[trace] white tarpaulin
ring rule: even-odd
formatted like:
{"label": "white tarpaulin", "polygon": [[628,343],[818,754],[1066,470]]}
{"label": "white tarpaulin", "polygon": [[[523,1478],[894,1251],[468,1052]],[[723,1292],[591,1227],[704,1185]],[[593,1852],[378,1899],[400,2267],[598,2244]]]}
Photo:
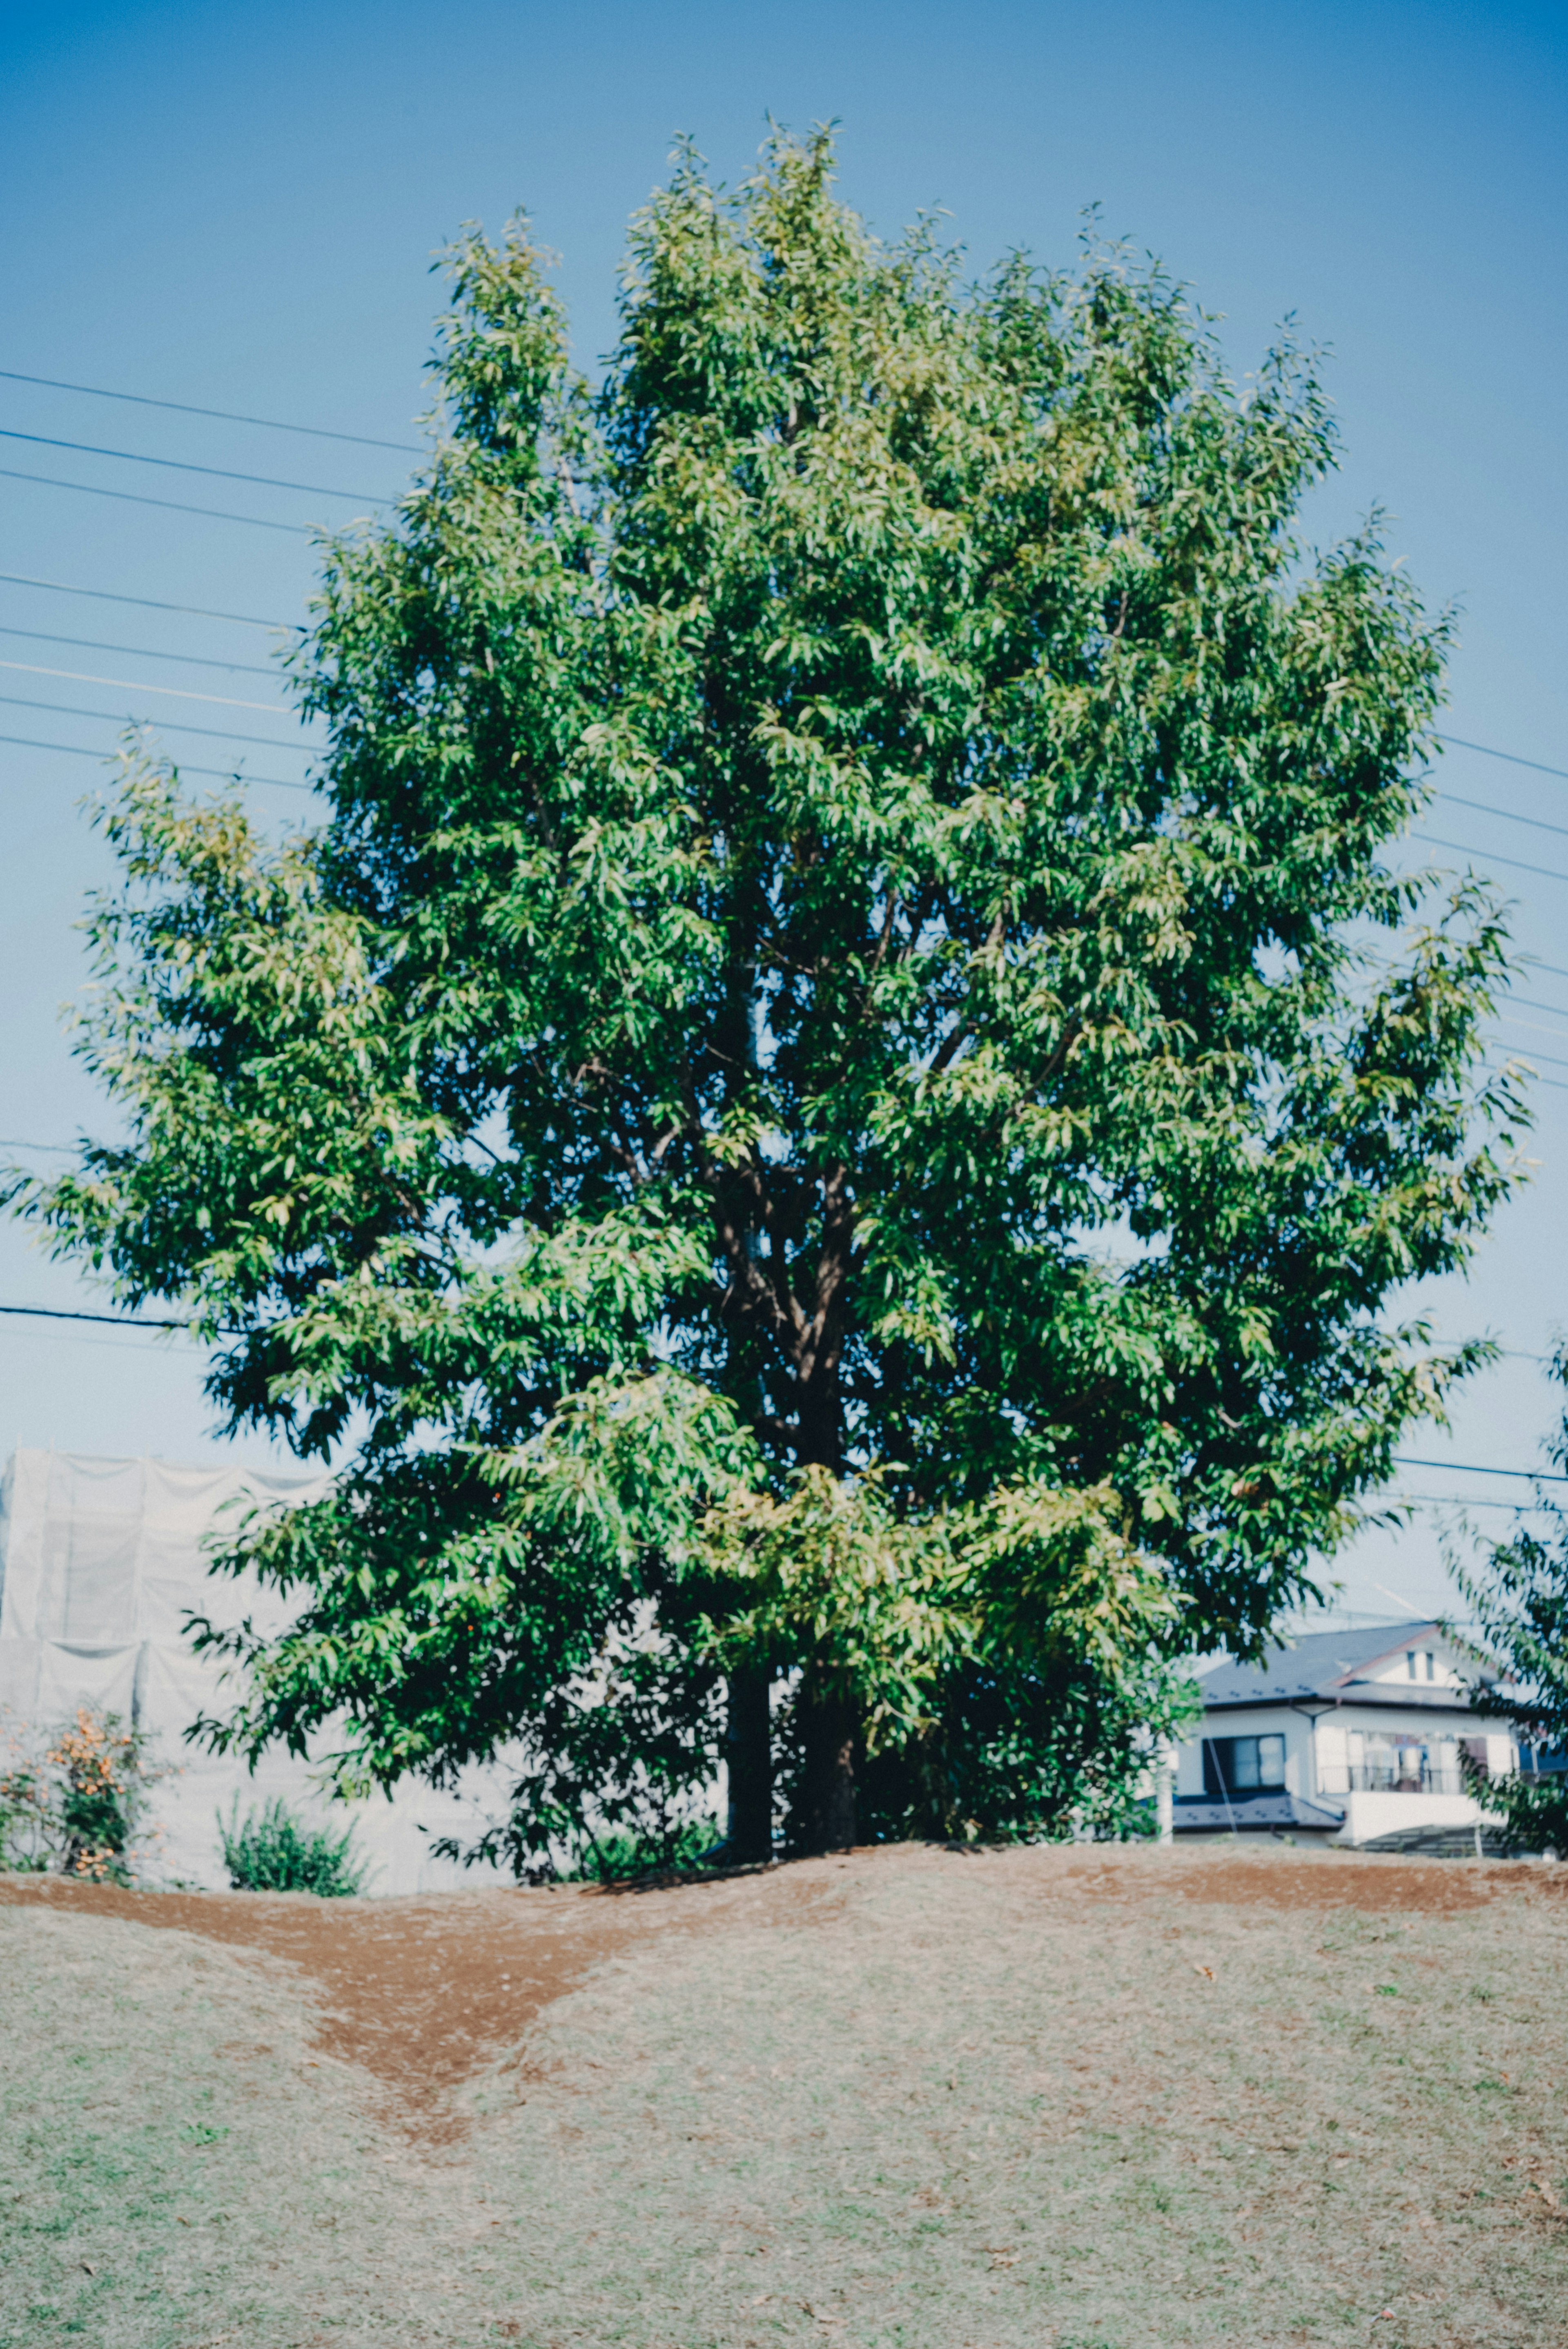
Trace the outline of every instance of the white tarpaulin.
{"label": "white tarpaulin", "polygon": [[308,1763],[279,1754],[262,1760],[253,1775],[242,1764],[186,1744],[182,1732],[201,1714],[222,1711],[234,1693],[222,1683],[223,1668],[195,1654],[181,1628],[189,1611],[225,1625],[247,1618],[263,1632],[282,1629],[287,1609],[258,1582],[209,1574],[205,1544],[216,1526],[237,1523],[254,1502],[305,1500],[323,1488],[325,1478],[285,1477],[232,1466],[210,1469],[21,1448],[12,1456],[0,1494],[0,1714],[28,1733],[51,1732],[84,1706],[132,1722],[153,1740],[154,1758],[176,1770],[152,1790],[152,1817],[162,1832],[148,1873],[152,1879],[220,1888],[226,1883],[216,1816],[281,1795],[300,1814],[336,1827],[353,1819],[358,1848],[371,1860],[370,1891],[402,1894],[484,1880],[486,1873],[430,1857],[429,1838],[447,1832],[469,1840],[505,1797],[504,1772],[472,1772],[456,1794],[407,1783],[389,1800],[327,1805]]}

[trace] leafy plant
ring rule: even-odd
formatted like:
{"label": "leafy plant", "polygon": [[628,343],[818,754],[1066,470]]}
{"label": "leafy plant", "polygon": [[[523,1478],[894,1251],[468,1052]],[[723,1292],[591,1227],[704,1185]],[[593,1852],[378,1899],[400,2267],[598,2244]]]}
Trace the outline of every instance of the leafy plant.
{"label": "leafy plant", "polygon": [[596,1837],[580,1837],[573,1860],[557,1873],[562,1880],[614,1882],[662,1874],[685,1872],[700,1867],[712,1857],[718,1841],[717,1826],[711,1817],[688,1820],[672,1836],[643,1837],[631,1832],[613,1830]]}
{"label": "leafy plant", "polygon": [[137,1841],[147,1822],[150,1788],[169,1773],[151,1760],[149,1738],[116,1714],[81,1706],[70,1723],[41,1739],[7,1723],[8,1754],[0,1778],[0,1867],[34,1872],[53,1871],[86,1879],[127,1884],[134,1878]]}
{"label": "leafy plant", "polygon": [[[1544,1485],[1538,1489],[1536,1509],[1549,1529],[1540,1534],[1522,1523],[1507,1539],[1488,1545],[1480,1567],[1455,1550],[1449,1559],[1490,1653],[1488,1670],[1477,1675],[1471,1695],[1478,1711],[1507,1720],[1522,1747],[1562,1760],[1568,1753],[1568,1517]],[[1472,1791],[1505,1820],[1507,1839],[1514,1848],[1535,1853],[1549,1848],[1568,1857],[1568,1768],[1478,1775],[1471,1765]],[[1560,1468],[1568,1465],[1567,1411],[1548,1455]],[[1568,1386],[1568,1349],[1559,1349],[1552,1367],[1554,1378]]]}
{"label": "leafy plant", "polygon": [[311,1893],[322,1898],[354,1897],[363,1890],[368,1866],[356,1851],[352,1825],[338,1833],[303,1822],[276,1796],[250,1810],[242,1821],[236,1795],[228,1818],[219,1817],[222,1852],[232,1888],[240,1890]]}
{"label": "leafy plant", "polygon": [[283,1636],[197,1629],[207,1650],[249,1666],[249,1695],[205,1734],[246,1755],[331,1732],[343,1787],[454,1773],[519,1738],[531,1756],[502,1843],[519,1867],[573,1837],[676,1832],[727,1759],[734,1855],[767,1853],[781,1774],[793,1846],[973,1821],[1022,1834],[1129,1821],[1144,1744],[1182,1717],[1185,1652],[1253,1648],[1355,1523],[1408,1428],[1486,1354],[1388,1319],[1404,1283],[1460,1266],[1511,1181],[1518,1076],[1486,1071],[1483,1041],[1505,941],[1489,897],[1469,883],[1445,898],[1385,860],[1425,803],[1446,636],[1368,532],[1315,558],[1295,518],[1335,450],[1323,388],[1288,344],[1238,393],[1201,317],[1161,271],[1091,248],[1075,274],[1014,263],[969,288],[927,223],[889,250],[832,196],[830,142],[779,139],[741,189],[715,189],[690,150],[634,227],[619,343],[597,392],[570,370],[564,319],[524,223],[454,247],[432,457],[394,520],[329,546],[313,629],[293,662],[301,707],[325,721],[324,828],[269,844],[232,799],[194,805],[145,761],[104,818],[127,885],[93,912],[100,983],[80,1043],[129,1137],[19,1189],[58,1247],[108,1267],[127,1306],[169,1298],[214,1345],[208,1389],[225,1419],[343,1463],[327,1498],[253,1520],[227,1552],[298,1602]]}

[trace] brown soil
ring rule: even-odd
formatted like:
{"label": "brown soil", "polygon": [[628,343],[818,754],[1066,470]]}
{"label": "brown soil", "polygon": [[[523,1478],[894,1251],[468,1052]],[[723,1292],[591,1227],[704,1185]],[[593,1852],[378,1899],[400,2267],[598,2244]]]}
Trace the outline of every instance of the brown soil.
{"label": "brown soil", "polygon": [[[892,1854],[869,1850],[743,1875],[635,1890],[580,1887],[475,1891],[410,1899],[320,1900],[305,1895],[145,1893],[41,1878],[0,1882],[0,1901],[119,1917],[204,1937],[284,1964],[310,1979],[320,2008],[318,2044],[325,2054],[362,2065],[390,2093],[420,2136],[443,2138],[459,2127],[446,2103],[450,2091],[518,2041],[541,2011],[577,1985],[593,1968],[651,1937],[798,1921],[815,1907],[832,1912],[844,1873],[876,1868]],[[1568,1870],[1522,1863],[1429,1861],[1323,1850],[1062,1847],[985,1852],[899,1852],[946,1880],[947,1898],[959,1891],[965,1869],[1000,1870],[1049,1905],[1131,1901],[1170,1894],[1223,1908],[1455,1914],[1526,1894],[1568,1895]]]}
{"label": "brown soil", "polygon": [[781,1922],[826,1889],[820,1878],[780,1869],[633,1892],[586,1887],[489,1890],[403,1899],[322,1900],[307,1895],[141,1892],[45,1878],[0,1883],[0,1901],[110,1916],[200,1936],[281,1962],[310,1978],[320,2016],[317,2044],[325,2054],[361,2065],[389,2091],[424,2137],[449,2137],[456,2125],[443,2105],[447,2093],[518,2040],[540,2012],[634,1940],[734,1923]]}

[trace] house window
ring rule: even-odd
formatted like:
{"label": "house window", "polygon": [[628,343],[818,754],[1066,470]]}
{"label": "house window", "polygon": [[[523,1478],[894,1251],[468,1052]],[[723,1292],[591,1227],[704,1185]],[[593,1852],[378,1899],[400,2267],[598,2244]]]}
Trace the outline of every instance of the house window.
{"label": "house window", "polygon": [[1433,1651],[1426,1651],[1424,1659],[1426,1679],[1429,1683],[1435,1680],[1435,1659]]}
{"label": "house window", "polygon": [[1416,1651],[1408,1651],[1407,1658],[1408,1678],[1411,1681],[1415,1681],[1418,1677],[1418,1655]]}
{"label": "house window", "polygon": [[1225,1795],[1250,1796],[1282,1789],[1285,1782],[1284,1734],[1248,1737],[1209,1739],[1203,1741],[1205,1788],[1212,1799]]}

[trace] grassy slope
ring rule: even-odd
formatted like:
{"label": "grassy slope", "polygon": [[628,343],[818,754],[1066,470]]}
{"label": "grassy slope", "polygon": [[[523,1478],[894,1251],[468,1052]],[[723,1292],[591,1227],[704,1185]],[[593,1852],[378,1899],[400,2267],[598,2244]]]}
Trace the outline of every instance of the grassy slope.
{"label": "grassy slope", "polygon": [[222,2342],[243,2349],[325,2341],[411,2345],[430,2337],[418,2315],[438,2213],[401,2177],[356,2077],[312,2054],[311,2016],[290,1982],[192,1938],[94,1917],[0,1909],[0,2345],[28,2349],[83,2339],[96,2349],[195,2349]]}
{"label": "grassy slope", "polygon": [[0,2129],[0,2211],[8,2237],[0,2344],[50,2349],[72,2330],[112,2349],[195,2349],[229,2333],[248,2349],[315,2342],[626,2344],[629,2349],[739,2349],[810,2339],[913,2349],[1182,2349],[1182,2344],[1377,2342],[1382,2349],[1556,2349],[1568,2295],[1568,2230],[1530,2180],[1568,2200],[1566,1902],[1518,1899],[1455,1916],[1376,1917],[1199,1902],[1203,1861],[1125,1854],[1104,1895],[1028,1856],[993,1860],[892,1854],[830,1871],[832,1892],[795,1924],[665,1938],[635,1949],[546,2013],[518,2054],[469,2086],[467,2144],[427,2158],[379,2125],[340,2067],[306,2068],[298,2000],[225,1952],[111,1920],[0,1909],[0,1982],[8,2106]]}

